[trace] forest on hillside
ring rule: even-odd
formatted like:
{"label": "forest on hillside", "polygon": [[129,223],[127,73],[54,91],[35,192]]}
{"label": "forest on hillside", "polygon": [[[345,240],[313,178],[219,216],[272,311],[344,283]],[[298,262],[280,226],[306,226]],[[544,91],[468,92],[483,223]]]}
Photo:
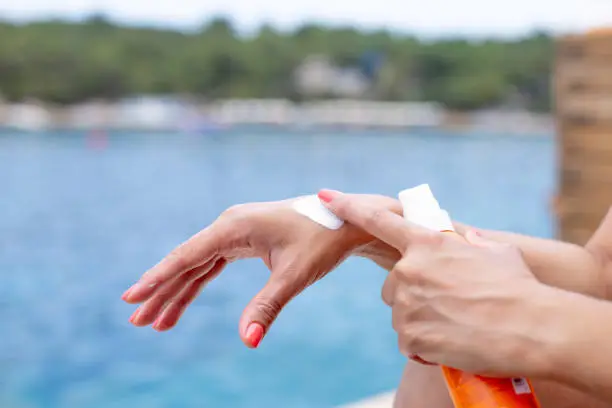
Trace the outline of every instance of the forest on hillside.
{"label": "forest on hillside", "polygon": [[0,20],[0,97],[9,101],[35,99],[61,104],[70,104],[95,99],[111,100],[139,94],[188,96],[212,100],[222,98],[289,98],[297,101],[310,98],[325,98],[333,95],[307,95],[295,87],[294,72],[310,55],[326,56],[336,67],[357,69],[371,84],[367,98],[382,100],[436,101],[451,109],[466,110],[515,104],[531,110],[546,111],[550,109],[550,80],[555,38],[543,32],[536,32],[515,40],[483,39],[478,41],[459,38],[429,40],[382,30],[366,31],[350,27],[337,27],[307,24],[290,31],[280,31],[267,24],[251,35],[239,35],[231,20],[223,17],[212,18],[196,30],[185,32],[176,30],[119,25],[102,16],[93,16],[81,22],[51,20],[18,24]]}

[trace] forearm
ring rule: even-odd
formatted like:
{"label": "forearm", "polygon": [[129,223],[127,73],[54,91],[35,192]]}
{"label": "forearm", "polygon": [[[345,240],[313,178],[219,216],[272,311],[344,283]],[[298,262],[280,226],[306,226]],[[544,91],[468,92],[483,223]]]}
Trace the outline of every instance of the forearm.
{"label": "forearm", "polygon": [[595,233],[586,245],[585,248],[597,258],[598,262],[601,266],[602,272],[602,278],[601,278],[603,289],[602,289],[606,294],[607,299],[612,300],[612,208],[611,208]]}
{"label": "forearm", "polygon": [[[562,242],[526,236],[508,232],[480,230],[485,237],[496,241],[508,243],[519,247],[522,251],[526,261],[538,280],[548,285],[600,298],[607,298],[608,293],[605,276],[606,265],[612,265],[609,261],[612,257],[605,254],[612,254],[612,215],[610,213],[587,247]],[[399,252],[382,243],[370,239],[366,244],[360,246],[355,254],[368,258],[387,270],[391,269],[400,258]],[[381,197],[381,204],[390,210],[400,215],[402,214],[402,207],[399,201],[390,197]],[[456,222],[455,227],[460,234],[464,234],[469,226]]]}
{"label": "forearm", "polygon": [[[491,231],[483,231],[483,235],[490,239],[513,244],[521,249],[528,265],[537,278],[543,283],[571,291],[585,294],[603,299],[612,299],[612,237],[612,212],[610,210],[598,229],[585,247],[559,241],[543,239],[505,232]],[[460,233],[465,231],[468,227],[456,222],[456,228]]]}
{"label": "forearm", "polygon": [[612,323],[612,304],[608,302],[573,293],[562,291],[553,298],[555,310],[548,323],[542,329],[548,339],[541,353],[548,358],[548,372],[545,376],[549,379],[563,383],[571,387],[608,402],[612,402]]}
{"label": "forearm", "polygon": [[[483,236],[492,240],[511,244],[520,248],[526,261],[534,275],[543,283],[570,291],[581,293],[600,298],[606,298],[606,290],[603,281],[603,262],[599,256],[599,252],[576,245],[559,241],[532,237],[508,232],[480,230]],[[470,227],[459,223],[455,223],[458,232],[462,234]]]}

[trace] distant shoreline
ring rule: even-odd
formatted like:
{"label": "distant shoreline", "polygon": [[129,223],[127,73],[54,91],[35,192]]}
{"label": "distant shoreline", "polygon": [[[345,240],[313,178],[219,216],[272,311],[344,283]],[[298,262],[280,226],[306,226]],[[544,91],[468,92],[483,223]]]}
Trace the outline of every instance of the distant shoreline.
{"label": "distant shoreline", "polygon": [[96,102],[64,107],[51,106],[36,102],[17,104],[0,104],[0,128],[30,131],[98,131],[177,132],[195,134],[212,134],[241,128],[303,132],[323,131],[342,132],[382,131],[389,132],[423,131],[478,132],[529,135],[554,133],[554,117],[549,114],[541,114],[520,110],[486,110],[470,112],[451,112],[434,103],[404,102],[386,102],[351,100],[330,100],[296,104],[286,100],[224,100],[209,104],[189,104],[173,98],[140,97],[114,103]]}
{"label": "distant shoreline", "polygon": [[67,133],[92,135],[99,134],[126,134],[147,136],[148,135],[156,135],[160,136],[180,134],[206,137],[219,136],[226,136],[231,137],[231,133],[247,132],[259,135],[268,134],[289,133],[296,136],[307,135],[327,134],[332,133],[339,136],[378,134],[383,133],[387,135],[437,135],[449,135],[449,137],[488,137],[492,136],[501,137],[540,138],[554,137],[554,129],[542,130],[527,130],[520,131],[495,128],[480,128],[476,129],[462,128],[389,128],[380,127],[362,128],[344,128],[319,126],[306,129],[287,126],[239,125],[220,130],[205,132],[186,132],[174,129],[154,129],[122,128],[94,129],[62,127],[31,130],[0,125],[0,135],[17,133],[22,134],[62,134]]}

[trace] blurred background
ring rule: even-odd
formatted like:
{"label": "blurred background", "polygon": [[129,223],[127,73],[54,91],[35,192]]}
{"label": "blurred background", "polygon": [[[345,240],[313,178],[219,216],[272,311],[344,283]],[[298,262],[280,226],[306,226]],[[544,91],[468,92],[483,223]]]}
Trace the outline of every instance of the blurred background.
{"label": "blurred background", "polygon": [[283,199],[327,188],[395,196],[403,188],[429,182],[442,204],[456,219],[482,227],[584,242],[611,202],[612,160],[612,35],[601,27],[612,26],[612,4],[609,0],[515,1],[509,4],[472,0],[409,3],[391,0],[381,2],[245,0],[117,1],[21,0],[0,5],[0,408],[336,407],[394,389],[406,360],[398,353],[388,311],[378,298],[385,273],[364,260],[352,259],[290,303],[257,351],[247,350],[238,337],[237,324],[242,309],[268,278],[268,271],[259,260],[236,262],[197,299],[174,330],[166,333],[134,328],[126,322],[133,308],[120,301],[121,293],[172,248],[213,221],[225,208],[238,203]]}

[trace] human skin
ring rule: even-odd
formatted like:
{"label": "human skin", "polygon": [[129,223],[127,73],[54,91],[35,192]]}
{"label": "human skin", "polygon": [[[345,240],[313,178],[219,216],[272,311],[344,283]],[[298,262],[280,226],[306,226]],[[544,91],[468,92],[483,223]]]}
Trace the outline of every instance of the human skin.
{"label": "human skin", "polygon": [[[123,298],[128,303],[141,304],[129,320],[136,326],[152,325],[158,331],[168,330],[176,324],[189,304],[194,300],[207,283],[220,274],[228,263],[247,258],[261,258],[271,271],[268,282],[246,307],[239,322],[239,332],[242,340],[248,347],[256,347],[269,330],[272,324],[285,305],[294,297],[334,269],[347,258],[369,244],[371,237],[358,231],[356,227],[345,225],[338,230],[328,230],[295,211],[292,206],[293,199],[275,202],[242,204],[228,209],[212,224],[178,247],[141,277],[139,281],[124,293]],[[386,197],[372,195],[363,197],[374,202],[386,203]]]}
{"label": "human skin", "polygon": [[[501,243],[462,227],[466,240],[456,240],[445,234],[423,230],[407,223],[395,213],[333,191],[323,191],[321,196],[334,213],[397,249],[400,255],[383,286],[383,300],[393,308],[393,325],[398,334],[399,349],[408,356],[415,353],[425,359],[477,373],[496,376],[526,376],[534,379],[543,407],[603,407],[612,402],[612,368],[606,363],[612,350],[608,344],[612,329],[608,322],[612,314],[612,303],[555,288],[537,280],[525,262],[518,246],[507,243],[506,234],[492,233]],[[439,368],[412,364],[407,369],[396,398],[395,407],[453,407],[446,392]],[[590,294],[605,297],[607,261],[610,221],[608,216],[585,250],[597,260],[590,276],[603,278],[599,285],[578,285],[590,289]],[[545,262],[552,243],[538,245],[511,234],[512,241],[522,243],[534,256],[533,249],[543,252],[536,257]]]}
{"label": "human skin", "polygon": [[[245,309],[239,324],[239,334],[247,346],[256,347],[286,303],[351,255],[367,257],[389,271],[399,258],[399,252],[356,227],[348,224],[337,231],[326,230],[292,210],[290,200],[277,202],[249,204],[233,207],[221,215],[217,221],[180,246],[144,275],[123,297],[129,303],[142,303],[130,320],[137,326],[153,325],[156,330],[168,330],[176,324],[185,310],[208,282],[219,274],[228,263],[245,258],[260,257],[272,271],[269,282]],[[538,279],[546,284],[605,298],[610,279],[603,273],[607,249],[601,242],[612,242],[605,228],[587,248],[564,243],[499,232],[482,231],[486,237],[502,242],[508,242],[520,247],[527,263]],[[409,363],[398,393],[397,407],[423,406],[423,400],[431,408],[444,408],[449,401],[438,368]],[[563,389],[555,383],[536,382],[540,398],[545,402],[550,394],[553,402]],[[401,206],[397,200],[381,196],[361,196],[379,205],[401,214]],[[583,394],[568,391],[572,401],[585,401]],[[457,230],[462,233],[465,228],[457,223]],[[440,405],[434,405],[434,397],[438,400]],[[590,407],[586,403],[575,406]],[[569,398],[558,398],[565,403]],[[564,405],[550,405],[558,408]],[[418,389],[418,393],[409,390]]]}

